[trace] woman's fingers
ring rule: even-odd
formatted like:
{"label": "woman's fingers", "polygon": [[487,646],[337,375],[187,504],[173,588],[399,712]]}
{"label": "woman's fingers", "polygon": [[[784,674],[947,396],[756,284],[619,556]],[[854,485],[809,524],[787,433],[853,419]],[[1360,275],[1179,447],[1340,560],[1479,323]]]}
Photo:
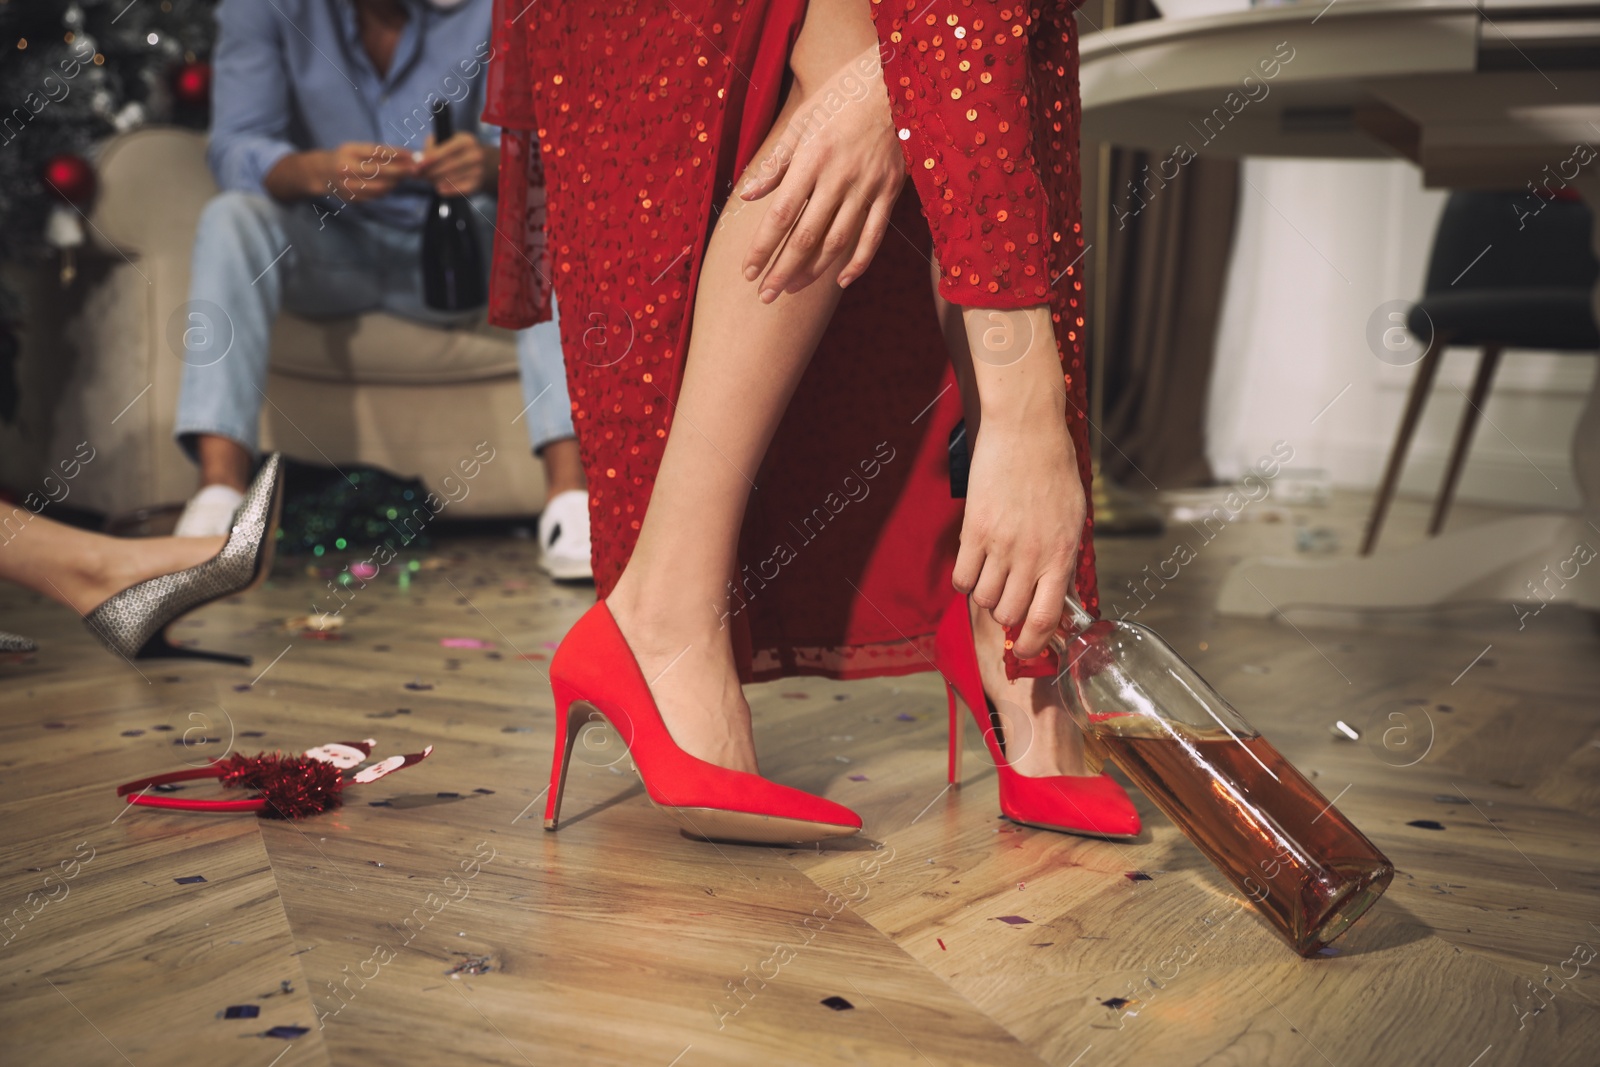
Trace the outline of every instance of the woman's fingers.
{"label": "woman's fingers", "polygon": [[860,277],[870,264],[882,242],[889,226],[890,215],[899,193],[899,183],[891,192],[872,203],[861,231],[853,256],[840,273],[838,283],[841,288],[846,287]]}
{"label": "woman's fingers", "polygon": [[959,543],[957,556],[952,575],[952,584],[958,592],[969,596],[973,593],[982,571],[985,559],[985,554],[980,544],[974,539],[962,538]]}
{"label": "woman's fingers", "polygon": [[1020,658],[1028,658],[1037,655],[1044,650],[1050,637],[1059,626],[1069,586],[1068,576],[1064,573],[1042,575],[1039,579],[1023,627],[1014,644],[1014,652]]}
{"label": "woman's fingers", "polygon": [[[744,275],[747,281],[755,281],[772,262],[774,256],[785,244],[785,240],[805,210],[812,195],[811,183],[799,180],[804,176],[795,174],[778,189],[765,209],[765,214],[752,241],[744,266]],[[771,288],[763,283],[762,289]]]}
{"label": "woman's fingers", "polygon": [[763,302],[770,303],[781,293],[803,286],[808,266],[820,254],[841,204],[835,195],[816,190],[806,202],[775,255],[766,274],[759,282],[760,296]]}
{"label": "woman's fingers", "polygon": [[1005,577],[1005,583],[992,613],[994,619],[1009,630],[1022,624],[1027,618],[1033,598],[1038,575],[1037,568],[1013,560]]}
{"label": "woman's fingers", "polygon": [[759,199],[778,187],[786,173],[793,155],[792,147],[786,139],[778,142],[771,153],[759,163],[747,170],[743,186],[739,190],[740,197],[748,202]]}
{"label": "woman's fingers", "polygon": [[999,605],[1004,594],[1009,569],[1001,557],[989,552],[985,556],[982,568],[970,595],[972,600],[981,608],[992,613]]}
{"label": "woman's fingers", "polygon": [[790,279],[784,291],[792,293],[797,292],[821,278],[847,253],[855,246],[867,213],[868,204],[848,195],[839,207],[817,253]]}

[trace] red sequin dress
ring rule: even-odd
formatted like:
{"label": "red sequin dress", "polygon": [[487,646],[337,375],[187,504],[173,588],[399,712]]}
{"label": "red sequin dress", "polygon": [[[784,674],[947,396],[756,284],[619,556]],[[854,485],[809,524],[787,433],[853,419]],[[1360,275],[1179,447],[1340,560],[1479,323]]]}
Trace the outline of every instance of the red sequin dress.
{"label": "red sequin dress", "polygon": [[[962,0],[871,0],[893,114],[910,173],[888,235],[869,270],[847,290],[758,474],[740,541],[742,570],[731,606],[749,680],[810,673],[849,678],[930,670],[932,635],[949,593],[962,506],[949,493],[947,441],[962,412],[930,292],[929,250],[942,266],[940,293],[957,306],[1005,309],[1049,304],[1056,327],[1081,478],[1089,486],[1089,449],[1085,425],[1076,30],[1069,3]],[[503,128],[498,232],[490,309],[495,323],[515,329],[548,319],[550,287],[558,288],[569,391],[589,485],[597,590],[606,596],[632,552],[672,420],[705,243],[733,182],[761,145],[780,106],[789,51],[804,19],[805,0],[677,0],[673,3],[498,1],[486,120]],[[1097,609],[1092,542],[1086,528],[1076,576],[1078,597]]]}

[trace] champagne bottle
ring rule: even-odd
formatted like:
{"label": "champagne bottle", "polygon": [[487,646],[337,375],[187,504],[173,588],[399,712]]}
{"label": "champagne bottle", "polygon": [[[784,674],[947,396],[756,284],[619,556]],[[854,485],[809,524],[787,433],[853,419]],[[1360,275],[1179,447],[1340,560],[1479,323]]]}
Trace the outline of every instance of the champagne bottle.
{"label": "champagne bottle", "polygon": [[[423,226],[422,265],[424,300],[429,307],[442,311],[463,312],[483,306],[487,300],[487,287],[482,256],[471,217],[474,210],[465,196],[440,194],[436,189],[431,196]],[[442,101],[433,114],[434,144],[442,144],[453,136],[454,130],[448,103]]]}

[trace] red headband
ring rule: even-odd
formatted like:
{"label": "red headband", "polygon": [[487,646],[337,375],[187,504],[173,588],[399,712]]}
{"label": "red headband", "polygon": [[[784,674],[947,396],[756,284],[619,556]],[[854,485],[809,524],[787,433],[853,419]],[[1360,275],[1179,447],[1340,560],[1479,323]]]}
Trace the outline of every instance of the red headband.
{"label": "red headband", "polygon": [[[118,787],[118,796],[127,796],[129,804],[190,811],[225,812],[255,811],[265,818],[297,819],[315,815],[341,804],[341,792],[347,781],[343,773],[364,762],[370,755],[376,740],[330,743],[307,751],[303,756],[286,756],[280,753],[262,753],[254,757],[238,754],[215,761],[209,765],[145,778]],[[239,800],[191,799],[147,795],[146,791],[159,785],[205,778],[218,778],[225,787],[240,787],[255,791],[259,795]],[[434,750],[431,745],[419,753],[391,756],[357,771],[348,781],[363,785],[423,760]]]}

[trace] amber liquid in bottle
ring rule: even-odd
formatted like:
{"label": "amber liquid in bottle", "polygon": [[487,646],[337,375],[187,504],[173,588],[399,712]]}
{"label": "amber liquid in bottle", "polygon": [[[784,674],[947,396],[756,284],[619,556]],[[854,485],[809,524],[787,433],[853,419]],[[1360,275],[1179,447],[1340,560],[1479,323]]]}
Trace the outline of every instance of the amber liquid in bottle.
{"label": "amber liquid in bottle", "polygon": [[1299,953],[1309,957],[1348,929],[1384,892],[1394,873],[1388,859],[1261,735],[1237,736],[1224,730],[1204,731],[1171,722],[1158,734],[1147,720],[1116,715],[1096,725],[1095,735],[1115,763],[1274,924]]}

